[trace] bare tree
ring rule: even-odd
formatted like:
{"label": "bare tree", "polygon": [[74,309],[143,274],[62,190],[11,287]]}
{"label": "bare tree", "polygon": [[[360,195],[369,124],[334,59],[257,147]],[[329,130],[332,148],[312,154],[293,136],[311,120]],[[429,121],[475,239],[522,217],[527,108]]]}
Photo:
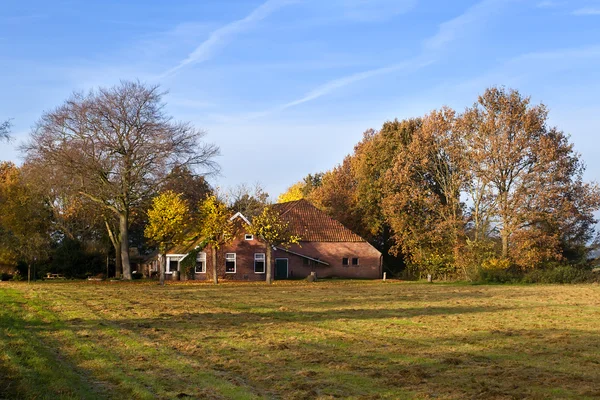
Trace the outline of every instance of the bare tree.
{"label": "bare tree", "polygon": [[8,142],[11,138],[10,133],[11,124],[10,120],[7,120],[0,124],[0,141],[4,141]]}
{"label": "bare tree", "polygon": [[263,188],[260,183],[255,183],[253,187],[243,183],[229,190],[228,197],[230,200],[231,207],[233,212],[239,212],[251,219],[255,216],[261,213],[263,208],[268,204],[269,195]]}
{"label": "bare tree", "polygon": [[176,122],[164,112],[163,94],[157,86],[147,86],[139,82],[121,82],[121,84],[110,88],[101,88],[85,94],[76,93],[60,107],[43,115],[33,130],[30,139],[22,148],[29,162],[44,163],[48,168],[61,169],[75,178],[78,194],[92,201],[113,213],[118,220],[118,235],[112,243],[119,243],[124,279],[131,279],[131,270],[129,258],[129,231],[131,214],[156,193],[170,171],[179,166],[186,166],[196,173],[202,172],[209,173],[216,172],[218,167],[213,159],[218,153],[218,147],[201,141],[205,134],[188,123]]}

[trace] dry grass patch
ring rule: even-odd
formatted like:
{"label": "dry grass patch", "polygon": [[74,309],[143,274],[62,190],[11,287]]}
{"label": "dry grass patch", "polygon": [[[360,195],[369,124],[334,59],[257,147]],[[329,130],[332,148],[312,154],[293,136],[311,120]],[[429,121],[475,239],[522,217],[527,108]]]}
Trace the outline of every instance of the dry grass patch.
{"label": "dry grass patch", "polygon": [[[45,398],[274,398],[298,399],[329,398],[393,399],[404,398],[492,399],[599,398],[600,390],[600,287],[591,285],[571,286],[472,286],[340,281],[311,284],[300,282],[280,282],[270,287],[260,284],[227,283],[218,286],[190,283],[160,287],[153,283],[85,283],[1,284],[0,301],[9,306],[0,311],[0,351],[0,371],[11,375],[10,381],[0,379],[0,397]],[[52,367],[53,374],[39,374],[40,363],[28,362],[31,353]]]}

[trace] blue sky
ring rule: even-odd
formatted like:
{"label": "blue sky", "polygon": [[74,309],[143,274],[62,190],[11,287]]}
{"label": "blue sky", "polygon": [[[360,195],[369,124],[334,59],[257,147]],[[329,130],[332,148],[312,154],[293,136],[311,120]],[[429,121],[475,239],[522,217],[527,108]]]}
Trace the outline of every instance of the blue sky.
{"label": "blue sky", "polygon": [[220,145],[222,175],[212,181],[221,186],[260,182],[274,196],[307,174],[328,169],[341,161],[368,128],[379,128],[385,120],[417,116],[445,105],[461,110],[475,101],[477,95],[491,85],[506,85],[549,105],[551,123],[569,133],[588,166],[587,179],[594,180],[600,175],[600,148],[597,144],[600,118],[600,0],[536,1],[515,0],[451,1],[415,0],[335,0],[119,1],[25,1],[3,0],[0,15],[0,120],[13,118],[15,142],[0,145],[0,160],[20,160],[16,148],[42,113],[62,103],[72,92],[116,84],[123,79],[137,79],[164,87],[169,111],[176,119],[189,121],[208,132],[207,140]]}

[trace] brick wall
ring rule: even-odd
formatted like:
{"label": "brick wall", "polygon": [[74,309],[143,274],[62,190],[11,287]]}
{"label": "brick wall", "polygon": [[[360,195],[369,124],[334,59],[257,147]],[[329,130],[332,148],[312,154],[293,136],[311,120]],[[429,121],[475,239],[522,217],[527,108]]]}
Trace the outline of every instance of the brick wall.
{"label": "brick wall", "polygon": [[[320,277],[325,278],[329,277],[375,279],[381,277],[380,257],[381,253],[367,242],[301,242],[300,246],[296,245],[290,246],[289,251],[301,254],[327,262],[329,266],[311,262],[307,263],[304,258],[289,253],[281,250],[276,250],[274,258],[288,258],[288,269],[291,278],[303,278],[307,276],[313,271]],[[358,265],[352,265],[352,258],[358,258]],[[348,258],[348,265],[343,265],[343,258]]]}

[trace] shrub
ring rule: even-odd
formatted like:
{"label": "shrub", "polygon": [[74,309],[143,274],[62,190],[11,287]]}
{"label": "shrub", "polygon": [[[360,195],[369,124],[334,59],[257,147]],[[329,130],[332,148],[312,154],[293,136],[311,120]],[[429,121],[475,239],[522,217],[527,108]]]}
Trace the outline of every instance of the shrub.
{"label": "shrub", "polygon": [[0,280],[3,281],[10,281],[8,280],[12,279],[12,275],[8,273],[4,272],[0,274]]}
{"label": "shrub", "polygon": [[521,281],[521,274],[511,268],[506,269],[502,269],[480,268],[478,272],[478,277],[477,281],[487,283],[517,283]]}
{"label": "shrub", "polygon": [[570,265],[558,265],[545,269],[533,270],[525,274],[523,278],[523,282],[528,283],[560,283],[560,284],[593,282],[598,280],[598,276],[591,271],[586,269],[580,268]]}

